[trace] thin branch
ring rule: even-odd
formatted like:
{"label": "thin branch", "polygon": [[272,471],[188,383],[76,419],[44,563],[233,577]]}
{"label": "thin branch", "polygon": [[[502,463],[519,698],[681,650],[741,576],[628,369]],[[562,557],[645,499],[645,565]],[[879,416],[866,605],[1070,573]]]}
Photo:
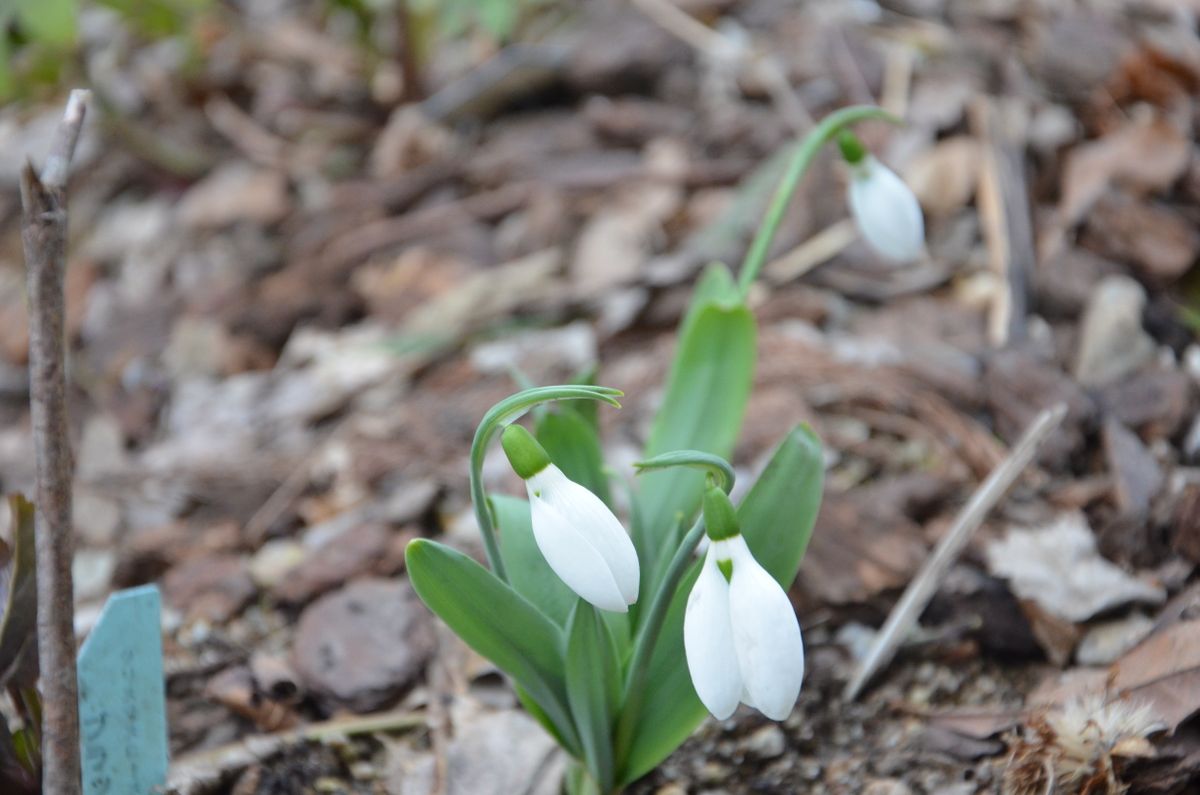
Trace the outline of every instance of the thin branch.
{"label": "thin branch", "polygon": [[906,590],[876,637],[859,670],[844,690],[844,699],[853,701],[872,677],[890,662],[901,642],[915,624],[964,546],[989,512],[1032,460],[1040,446],[1058,426],[1066,415],[1067,406],[1061,403],[1040,413],[1005,460],[999,464],[977,490]]}
{"label": "thin branch", "polygon": [[184,756],[173,763],[168,778],[166,791],[183,795],[199,795],[216,789],[222,782],[248,766],[268,759],[284,750],[309,741],[321,742],[338,737],[352,737],[357,735],[406,731],[427,724],[427,717],[417,712],[402,710],[358,716],[341,717],[297,729],[271,734],[251,735],[228,745]]}
{"label": "thin branch", "polygon": [[972,125],[983,142],[977,203],[979,207],[984,239],[988,247],[990,267],[999,275],[1002,286],[990,308],[988,320],[989,341],[998,348],[1025,337],[1029,296],[1029,286],[1036,267],[1036,251],[1027,186],[1024,173],[1024,143],[1004,121],[998,109],[986,99],[980,99],[971,108]]}
{"label": "thin branch", "polygon": [[36,474],[36,556],[38,604],[38,647],[44,702],[42,753],[44,762],[43,792],[52,795],[74,795],[80,791],[80,753],[72,574],[72,491],[73,459],[68,436],[65,367],[65,301],[63,283],[66,264],[67,228],[66,187],[72,158],[86,112],[88,91],[72,91],[40,177],[29,162],[21,174],[22,234],[28,278],[30,395]]}

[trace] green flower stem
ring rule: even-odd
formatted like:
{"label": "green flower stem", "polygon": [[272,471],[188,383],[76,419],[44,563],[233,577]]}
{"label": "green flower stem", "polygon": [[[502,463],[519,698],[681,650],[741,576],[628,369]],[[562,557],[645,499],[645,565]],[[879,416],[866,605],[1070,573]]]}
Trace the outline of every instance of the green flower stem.
{"label": "green flower stem", "polygon": [[801,140],[773,196],[771,203],[740,269],[738,286],[744,299],[765,262],[767,255],[793,195],[815,156],[822,146],[832,139],[846,126],[867,119],[882,119],[898,125],[902,121],[878,107],[862,105],[843,108],[827,116]]}
{"label": "green flower stem", "polygon": [[649,611],[637,635],[629,666],[622,708],[615,734],[616,758],[620,767],[627,756],[644,695],[651,657],[675,593],[693,560],[693,554],[704,533],[705,523],[701,518],[696,521],[679,546],[655,595]]}
{"label": "green flower stem", "polygon": [[473,506],[491,569],[502,581],[508,582],[496,535],[494,521],[482,482],[482,469],[487,447],[498,431],[536,405],[555,400],[587,399],[600,401],[619,408],[621,404],[615,399],[623,394],[620,390],[599,386],[564,385],[526,389],[495,404],[485,415],[476,431],[470,452],[470,487]]}
{"label": "green flower stem", "polygon": [[734,485],[735,475],[729,463],[719,456],[695,450],[681,450],[668,452],[634,464],[638,474],[659,469],[682,466],[699,469],[705,472],[714,480],[718,481],[721,488],[727,495]]}

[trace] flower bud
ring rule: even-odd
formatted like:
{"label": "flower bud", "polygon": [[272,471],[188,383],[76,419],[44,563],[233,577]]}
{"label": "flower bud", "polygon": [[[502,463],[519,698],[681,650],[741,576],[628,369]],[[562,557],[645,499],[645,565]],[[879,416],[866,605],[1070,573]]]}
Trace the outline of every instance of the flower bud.
{"label": "flower bud", "polygon": [[838,140],[843,156],[850,168],[850,180],[848,188],[848,201],[851,212],[865,240],[883,257],[898,262],[909,262],[919,258],[924,246],[924,228],[922,212],[916,196],[903,180],[873,157],[852,134],[845,132]]}
{"label": "flower bud", "polygon": [[623,613],[637,600],[640,582],[639,562],[632,542],[617,518],[603,501],[585,487],[572,481],[552,462],[544,449],[526,429],[516,424],[506,427],[501,436],[501,444],[515,472],[525,480],[531,511],[532,532],[537,545],[548,565],[561,580],[582,599],[601,609]]}

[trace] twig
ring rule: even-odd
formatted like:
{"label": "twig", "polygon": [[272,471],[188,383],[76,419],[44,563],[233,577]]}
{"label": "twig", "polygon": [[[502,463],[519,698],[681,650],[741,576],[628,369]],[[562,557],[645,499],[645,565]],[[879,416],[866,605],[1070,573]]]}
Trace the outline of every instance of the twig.
{"label": "twig", "polygon": [[765,278],[775,284],[781,284],[798,279],[816,267],[830,260],[842,252],[845,248],[858,239],[859,234],[856,224],[852,219],[847,218],[836,222],[825,228],[785,254],[769,262],[764,269]]}
{"label": "twig", "polygon": [[993,470],[984,483],[979,487],[904,593],[873,642],[859,670],[844,690],[844,699],[854,701],[869,680],[891,660],[900,643],[914,625],[960,552],[987,514],[1031,461],[1042,443],[1058,426],[1066,414],[1067,404],[1061,403],[1040,413],[1007,458]]}
{"label": "twig", "polygon": [[73,606],[72,561],[72,488],[73,462],[68,433],[65,367],[65,307],[64,284],[67,238],[67,184],[70,165],[86,112],[89,92],[77,89],[71,93],[40,177],[28,161],[21,174],[22,234],[28,279],[30,392],[36,474],[36,554],[38,613],[38,647],[44,702],[42,753],[44,762],[43,792],[53,795],[73,795],[80,791],[80,749]]}
{"label": "twig", "polygon": [[988,99],[982,99],[972,107],[972,125],[984,143],[984,155],[981,160],[978,199],[984,236],[989,252],[989,265],[998,275],[1001,288],[990,308],[988,320],[988,337],[993,346],[1000,347],[1019,340],[1025,335],[1029,285],[1036,266],[1036,253],[1027,188],[1023,168],[1023,145],[1005,125],[997,108]]}

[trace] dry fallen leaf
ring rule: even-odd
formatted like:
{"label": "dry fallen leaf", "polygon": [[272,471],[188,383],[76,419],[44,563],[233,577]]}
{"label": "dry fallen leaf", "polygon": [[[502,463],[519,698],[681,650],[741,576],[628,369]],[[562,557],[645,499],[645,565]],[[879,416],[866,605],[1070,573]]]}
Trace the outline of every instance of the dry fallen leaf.
{"label": "dry fallen leaf", "polygon": [[918,197],[921,205],[931,216],[944,217],[951,215],[971,201],[977,183],[981,153],[979,144],[974,138],[967,136],[954,136],[941,141],[915,158],[905,170],[905,179]]}
{"label": "dry fallen leaf", "polygon": [[1114,182],[1142,192],[1166,189],[1184,173],[1191,154],[1191,146],[1187,138],[1165,119],[1156,118],[1151,120],[1135,122],[1099,140],[1081,145],[1072,151],[1063,171],[1059,221],[1068,229],[1080,220]]}
{"label": "dry fallen leaf", "polygon": [[1156,718],[1163,722],[1172,732],[1181,723],[1200,709],[1200,618],[1177,622],[1152,635],[1123,656],[1110,668],[1112,689],[1121,697],[1150,705]]}
{"label": "dry fallen leaf", "polygon": [[1055,523],[1043,528],[1011,529],[1005,538],[988,544],[986,554],[989,573],[1008,580],[1015,594],[1020,598],[1034,601],[1048,612],[1074,622],[1086,621],[1102,611],[1132,603],[1161,604],[1167,596],[1161,587],[1139,580],[1100,556],[1092,533],[1082,514],[1063,514]]}

